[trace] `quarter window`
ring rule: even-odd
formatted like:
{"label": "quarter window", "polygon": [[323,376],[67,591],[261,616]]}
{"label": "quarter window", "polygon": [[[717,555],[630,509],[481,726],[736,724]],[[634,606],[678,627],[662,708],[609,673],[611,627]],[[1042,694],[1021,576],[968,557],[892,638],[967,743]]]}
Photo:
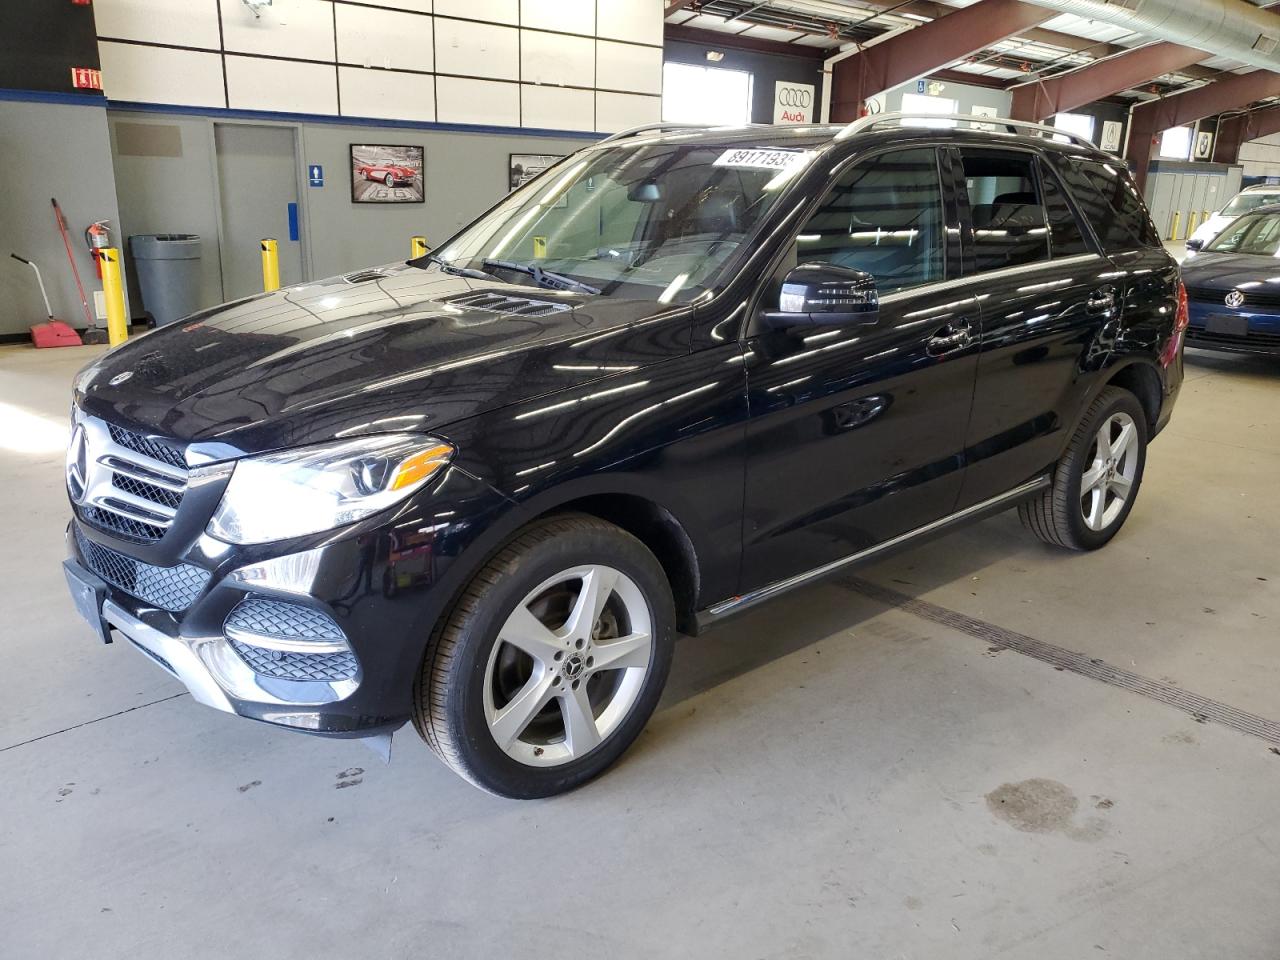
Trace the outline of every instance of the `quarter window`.
{"label": "quarter window", "polygon": [[892,152],[863,161],[844,173],[797,236],[797,262],[825,262],[864,271],[874,276],[882,293],[940,280],[945,276],[943,203],[935,150],[928,148]]}
{"label": "quarter window", "polygon": [[1078,188],[1074,191],[1086,210],[1086,215],[1106,250],[1113,251],[1145,246],[1158,248],[1161,242],[1136,186],[1126,170],[1114,164],[1073,159],[1071,163],[1082,177],[1088,189],[1084,191]]}
{"label": "quarter window", "polygon": [[1035,161],[1032,155],[981,151],[961,151],[973,230],[975,269],[980,272],[1044,261],[1049,258],[1049,231],[1035,173]]}

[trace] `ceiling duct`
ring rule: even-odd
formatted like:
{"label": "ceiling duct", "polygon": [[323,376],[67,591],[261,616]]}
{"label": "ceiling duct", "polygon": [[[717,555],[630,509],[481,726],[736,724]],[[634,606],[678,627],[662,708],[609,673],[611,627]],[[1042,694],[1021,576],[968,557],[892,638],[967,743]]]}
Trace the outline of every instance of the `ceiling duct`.
{"label": "ceiling duct", "polygon": [[1280,57],[1275,38],[1280,37],[1280,16],[1241,0],[1056,0],[1026,0],[1035,5],[1078,17],[1103,22],[1157,39],[1172,42],[1236,60],[1259,68],[1280,70]]}

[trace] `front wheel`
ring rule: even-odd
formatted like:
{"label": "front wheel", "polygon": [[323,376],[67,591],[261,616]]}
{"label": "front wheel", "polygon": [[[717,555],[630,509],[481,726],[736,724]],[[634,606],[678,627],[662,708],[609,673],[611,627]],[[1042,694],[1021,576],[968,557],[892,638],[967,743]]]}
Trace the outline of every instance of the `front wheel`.
{"label": "front wheel", "polygon": [[1134,395],[1118,387],[1105,387],[1089,407],[1074,434],[1066,452],[1057,465],[1052,484],[1041,493],[1019,505],[1019,515],[1024,525],[1045,542],[1077,550],[1094,550],[1106,544],[1121,528],[1132,508],[1142,480],[1147,444],[1147,422],[1144,410]]}
{"label": "front wheel", "polygon": [[387,187],[390,188],[394,187],[395,181],[394,177],[391,173],[387,173],[385,177],[384,182]]}
{"label": "front wheel", "polygon": [[656,558],[640,541],[619,528],[591,516],[565,515],[538,522],[523,531],[478,573],[433,635],[415,691],[414,725],[433,751],[465,779],[500,796],[519,798],[547,797],[575,788],[608,768],[640,733],[656,705],[670,668],[675,616],[670,586]]}

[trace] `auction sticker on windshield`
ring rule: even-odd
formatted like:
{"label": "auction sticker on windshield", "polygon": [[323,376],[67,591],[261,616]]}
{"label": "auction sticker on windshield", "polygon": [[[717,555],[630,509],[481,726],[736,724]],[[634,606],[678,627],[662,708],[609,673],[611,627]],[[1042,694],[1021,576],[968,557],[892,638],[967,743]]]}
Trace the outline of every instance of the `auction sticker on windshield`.
{"label": "auction sticker on windshield", "polygon": [[715,160],[713,166],[775,170],[784,170],[804,164],[810,157],[810,151],[794,151],[767,149],[736,149],[725,151]]}

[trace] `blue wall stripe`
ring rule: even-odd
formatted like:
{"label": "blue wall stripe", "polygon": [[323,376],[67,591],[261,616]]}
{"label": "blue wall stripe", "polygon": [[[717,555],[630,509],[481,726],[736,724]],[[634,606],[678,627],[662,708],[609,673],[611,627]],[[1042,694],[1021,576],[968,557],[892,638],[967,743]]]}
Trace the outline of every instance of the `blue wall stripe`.
{"label": "blue wall stripe", "polygon": [[100,96],[65,93],[0,89],[0,100],[67,104],[105,108],[115,111],[144,112],[229,119],[280,121],[423,130],[427,131],[469,133],[598,141],[609,134],[603,133],[537,128],[511,127],[477,124],[446,123],[372,118],[203,107],[107,100]]}

